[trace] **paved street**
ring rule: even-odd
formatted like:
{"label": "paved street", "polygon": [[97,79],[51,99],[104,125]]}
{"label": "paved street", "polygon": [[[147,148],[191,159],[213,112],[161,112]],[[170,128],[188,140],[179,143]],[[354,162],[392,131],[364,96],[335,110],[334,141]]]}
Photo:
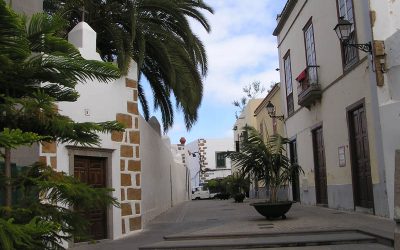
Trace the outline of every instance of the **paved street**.
{"label": "paved street", "polygon": [[[250,201],[246,199],[245,203],[233,203],[231,199],[227,201],[213,200],[202,200],[185,202],[171,209],[167,212],[159,216],[141,232],[123,239],[114,241],[106,241],[96,244],[78,246],[74,249],[136,249],[159,242],[163,245],[163,236],[169,236],[170,240],[184,238],[191,238],[201,243],[203,239],[207,239],[210,244],[223,238],[225,242],[234,239],[238,241],[242,238],[248,240],[248,236],[252,236],[253,241],[261,239],[266,234],[274,234],[302,232],[314,232],[333,231],[360,230],[387,238],[393,239],[394,222],[390,220],[376,217],[376,216],[311,206],[294,205],[287,215],[287,219],[268,221],[261,216],[249,205]],[[365,243],[354,245],[347,245],[347,249],[392,249],[383,245],[372,243]],[[322,250],[346,249],[342,246],[336,246],[315,246],[296,248],[279,248],[281,249]],[[295,239],[304,239],[304,235],[293,235]],[[253,237],[259,235],[258,239]],[[328,237],[337,237],[331,235]],[[168,241],[169,244],[175,244]],[[366,235],[362,237],[370,237]]]}

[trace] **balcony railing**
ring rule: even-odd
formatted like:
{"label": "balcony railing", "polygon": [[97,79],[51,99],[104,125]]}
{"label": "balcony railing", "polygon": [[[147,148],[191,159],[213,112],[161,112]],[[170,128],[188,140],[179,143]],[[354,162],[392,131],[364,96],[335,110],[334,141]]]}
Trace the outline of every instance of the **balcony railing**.
{"label": "balcony railing", "polygon": [[309,108],[316,101],[320,99],[322,95],[321,86],[318,81],[318,70],[319,66],[313,65],[314,66],[309,66],[302,72],[300,74],[296,79],[298,82],[298,86],[297,90],[298,96],[298,105]]}

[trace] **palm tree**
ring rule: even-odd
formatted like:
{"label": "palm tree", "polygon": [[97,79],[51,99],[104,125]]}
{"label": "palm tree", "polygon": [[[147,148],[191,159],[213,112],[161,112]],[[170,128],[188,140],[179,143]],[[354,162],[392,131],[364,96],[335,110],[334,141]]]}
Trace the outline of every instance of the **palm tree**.
{"label": "palm tree", "polygon": [[[84,216],[70,207],[79,204],[79,208],[90,209],[106,205],[117,205],[116,199],[110,195],[111,189],[94,189],[63,173],[59,173],[50,168],[36,164],[32,167],[27,168],[27,173],[20,175],[11,183],[10,149],[43,141],[73,142],[83,145],[97,145],[100,139],[97,132],[123,131],[122,125],[114,121],[98,123],[87,122],[78,123],[58,113],[55,102],[62,101],[74,102],[78,96],[75,87],[77,83],[89,79],[95,79],[101,81],[109,81],[120,77],[120,72],[112,63],[84,60],[76,48],[56,34],[68,24],[59,16],[51,16],[41,13],[33,15],[27,24],[27,19],[15,13],[0,0],[0,141],[1,155],[4,159],[6,167],[5,175],[0,174],[0,187],[6,189],[6,207],[0,207],[0,249],[64,249],[61,240],[67,240],[75,236],[83,234],[87,220]],[[24,193],[23,198],[17,200],[15,204],[11,204],[11,184],[20,187],[20,191]]]}
{"label": "palm tree", "polygon": [[292,181],[292,177],[294,173],[303,172],[300,166],[296,164],[291,164],[286,154],[284,145],[290,142],[288,139],[284,138],[278,134],[270,137],[265,144],[261,134],[252,127],[247,127],[245,128],[248,132],[248,137],[242,144],[239,152],[228,152],[227,156],[238,166],[239,166],[244,173],[263,181],[267,190],[267,196],[269,196],[270,202],[275,203],[278,201],[277,193],[280,188],[286,186]]}
{"label": "palm tree", "polygon": [[[139,70],[139,80],[144,76],[148,80],[154,96],[154,108],[161,111],[164,130],[168,129],[174,122],[174,112],[171,100],[174,95],[177,108],[182,109],[187,129],[191,127],[197,119],[197,111],[201,103],[203,88],[203,78],[207,73],[207,57],[203,44],[191,29],[188,19],[189,17],[201,24],[208,33],[211,29],[201,10],[213,13],[213,9],[201,0],[70,0],[44,0],[44,9],[50,13],[59,13],[70,21],[69,27],[66,31],[71,30],[82,18],[84,12],[89,11],[85,15],[85,21],[98,33],[98,41],[97,48],[104,61],[117,61],[119,67],[123,73],[127,72],[131,59],[137,62]],[[142,81],[139,81],[139,96],[146,120],[150,117],[149,107],[143,90]]]}
{"label": "palm tree", "polygon": [[[24,132],[37,134],[42,139],[64,142],[74,142],[86,145],[91,145],[99,143],[99,137],[95,132],[106,132],[123,129],[117,122],[90,123],[76,123],[68,117],[59,114],[54,102],[63,101],[74,102],[79,95],[74,88],[78,82],[90,79],[96,79],[100,81],[107,81],[118,78],[120,74],[118,69],[110,63],[89,60],[85,60],[74,46],[56,35],[58,31],[63,30],[67,24],[65,20],[56,15],[52,17],[42,13],[36,14],[31,17],[29,24],[26,23],[26,18],[19,16],[6,6],[5,2],[0,0],[0,114],[0,133],[7,129],[13,130],[18,129]],[[6,177],[11,178],[10,153],[10,147],[1,145],[4,149]],[[11,203],[10,186],[7,184],[7,206]]]}

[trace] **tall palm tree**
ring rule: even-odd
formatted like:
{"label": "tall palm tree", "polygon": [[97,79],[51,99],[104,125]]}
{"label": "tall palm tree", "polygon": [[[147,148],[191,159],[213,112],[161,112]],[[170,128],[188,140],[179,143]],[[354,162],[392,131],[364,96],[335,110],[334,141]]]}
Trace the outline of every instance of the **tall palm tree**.
{"label": "tall palm tree", "polygon": [[[52,0],[44,0],[44,9],[50,13],[58,13],[70,20],[69,31],[85,16],[85,21],[98,33],[98,41],[97,48],[104,61],[117,61],[120,69],[126,74],[132,58],[137,62],[139,70],[139,79],[143,76],[148,80],[154,96],[154,108],[161,111],[164,130],[172,126],[174,121],[174,112],[171,99],[174,95],[177,108],[182,110],[187,128],[191,127],[197,119],[197,112],[201,103],[203,88],[203,78],[207,73],[207,56],[203,45],[199,38],[193,33],[188,20],[190,18],[200,23],[206,31],[210,33],[210,27],[201,10],[213,13],[212,8],[200,0]],[[149,118],[150,112],[141,81],[139,81],[139,98],[143,108],[145,119]]]}

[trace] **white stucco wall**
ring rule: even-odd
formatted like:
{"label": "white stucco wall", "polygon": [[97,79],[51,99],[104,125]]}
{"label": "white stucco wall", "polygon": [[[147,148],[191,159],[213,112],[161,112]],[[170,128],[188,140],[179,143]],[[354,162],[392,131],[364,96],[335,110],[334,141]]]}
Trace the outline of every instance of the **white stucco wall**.
{"label": "white stucco wall", "polygon": [[[298,160],[305,172],[305,176],[300,177],[302,193],[302,202],[315,204],[314,184],[315,185],[312,135],[311,130],[319,125],[323,125],[323,137],[324,141],[328,191],[328,202],[330,207],[349,209],[353,209],[351,166],[346,109],[351,105],[361,100],[365,101],[366,116],[367,120],[372,183],[374,184],[374,192],[375,212],[379,215],[387,216],[384,204],[386,200],[384,190],[380,189],[384,182],[383,174],[378,153],[380,136],[376,132],[377,127],[374,102],[371,84],[369,60],[372,58],[366,53],[358,50],[359,64],[346,73],[343,68],[339,40],[333,30],[338,21],[336,6],[336,1],[313,1],[299,0],[283,27],[278,36],[278,44],[280,61],[281,95],[283,102],[283,111],[287,117],[286,124],[287,138],[297,138],[297,146]],[[298,97],[296,77],[306,68],[304,37],[303,29],[310,20],[313,24],[316,56],[316,63],[318,67],[318,80],[323,92],[322,98],[308,109],[298,105]],[[371,40],[368,34],[369,23],[366,22],[366,18],[369,14],[364,7],[365,1],[353,1],[354,5],[357,34],[357,42],[364,43]],[[294,114],[289,118],[287,113],[285,75],[283,59],[289,50],[290,53],[294,103]],[[340,146],[345,146],[346,166],[338,167],[338,150]]]}
{"label": "white stucco wall", "polygon": [[171,151],[170,140],[166,137],[161,137],[141,116],[139,120],[140,134],[140,147],[142,167],[141,177],[142,181],[142,223],[144,227],[155,217],[171,207],[180,203],[188,199],[188,192],[190,192],[190,187],[187,185],[189,176],[189,171],[180,163],[175,162]]}
{"label": "white stucco wall", "polygon": [[[77,122],[98,122],[111,121],[116,119],[116,113],[126,113],[126,101],[133,101],[133,91],[126,88],[125,81],[125,76],[112,82],[106,83],[101,83],[89,80],[84,83],[79,83],[76,88],[80,95],[77,101],[72,103],[68,102],[59,102],[58,106],[60,114],[68,116],[73,120]],[[96,51],[96,35],[93,30],[85,23],[79,23],[70,34],[69,41],[77,47],[85,59],[100,60],[100,56]],[[120,148],[118,144],[112,141],[109,134],[100,134],[101,141],[99,148],[113,149],[112,158],[112,169],[107,178],[111,178],[112,187],[115,191],[111,194],[121,201],[120,182]],[[59,144],[57,148],[57,167],[58,171],[63,171],[70,174],[69,163],[69,158],[68,151],[65,144]],[[112,207],[112,212],[113,222],[112,229],[113,234],[111,237],[114,239],[122,236],[121,217],[121,208]],[[137,68],[136,63],[132,62],[131,68],[126,77],[137,81]]]}
{"label": "white stucco wall", "polygon": [[198,155],[194,157],[188,154],[188,151],[193,152],[199,152],[202,148],[204,151],[203,155],[205,164],[203,168],[207,168],[210,170],[203,174],[205,181],[217,178],[222,178],[227,176],[231,174],[231,162],[229,158],[226,159],[226,168],[216,168],[216,153],[219,152],[234,151],[234,143],[232,138],[214,138],[210,139],[208,138],[206,139],[201,139],[205,146],[199,146],[200,141],[198,140],[189,143],[185,146],[187,151],[186,152],[187,155],[186,158],[187,165],[191,172],[191,182],[192,188],[199,187],[199,174],[200,167]]}
{"label": "white stucco wall", "polygon": [[233,138],[218,138],[214,139],[206,139],[205,148],[206,146],[205,153],[206,158],[205,163],[207,163],[206,167],[212,171],[208,171],[205,175],[206,180],[209,180],[217,178],[222,178],[227,176],[231,174],[231,160],[227,157],[225,163],[226,163],[225,168],[217,168],[216,163],[216,153],[220,152],[233,151],[234,149],[234,145]]}
{"label": "white stucco wall", "polygon": [[390,217],[394,216],[394,184],[395,150],[400,148],[400,83],[399,85],[400,74],[400,1],[390,1],[370,0],[370,8],[375,14],[375,21],[372,27],[373,35],[373,39],[384,41],[386,57],[386,72],[384,76],[385,81],[383,86],[377,87],[377,91],[379,102],[379,109],[382,134],[382,139],[386,180],[386,186],[388,197]]}

